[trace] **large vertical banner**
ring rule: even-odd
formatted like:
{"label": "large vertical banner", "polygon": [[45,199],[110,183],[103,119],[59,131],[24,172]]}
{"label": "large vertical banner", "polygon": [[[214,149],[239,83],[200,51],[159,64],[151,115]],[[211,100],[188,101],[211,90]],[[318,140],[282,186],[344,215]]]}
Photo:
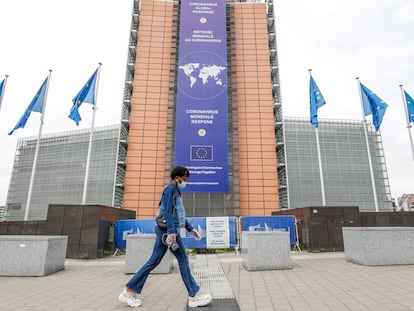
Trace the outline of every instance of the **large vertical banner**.
{"label": "large vertical banner", "polygon": [[181,5],[179,45],[176,114],[175,158],[175,165],[184,165],[190,170],[191,176],[184,191],[195,192],[228,192],[228,109],[227,76],[226,9],[226,0],[208,0],[204,1],[182,0]]}

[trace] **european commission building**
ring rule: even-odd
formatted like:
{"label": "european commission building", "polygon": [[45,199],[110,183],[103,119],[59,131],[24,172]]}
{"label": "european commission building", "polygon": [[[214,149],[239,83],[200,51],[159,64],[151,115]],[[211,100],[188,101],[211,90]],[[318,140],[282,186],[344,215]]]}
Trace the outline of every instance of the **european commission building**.
{"label": "european commission building", "polygon": [[[279,76],[273,0],[264,1],[186,0],[176,1],[134,0],[133,5],[123,101],[119,103],[122,113],[119,125],[94,129],[86,204],[102,204],[136,211],[137,218],[151,218],[156,214],[160,193],[170,180],[169,173],[174,165],[183,165],[189,168],[191,176],[184,194],[187,216],[254,216],[269,215],[276,210],[322,204],[321,192],[324,188],[327,206],[353,205],[369,211],[392,209],[385,162],[380,136],[367,124],[370,151],[369,158],[362,121],[320,121],[320,159],[315,158],[315,134],[311,125],[305,120],[283,118]],[[42,136],[31,199],[29,219],[41,219],[45,217],[48,204],[81,204],[84,185],[90,131],[75,131]],[[37,138],[19,138],[6,205],[8,220],[22,219],[26,206],[31,170]],[[323,189],[320,177],[321,170],[324,178]],[[368,165],[368,159],[372,160],[372,166]]]}

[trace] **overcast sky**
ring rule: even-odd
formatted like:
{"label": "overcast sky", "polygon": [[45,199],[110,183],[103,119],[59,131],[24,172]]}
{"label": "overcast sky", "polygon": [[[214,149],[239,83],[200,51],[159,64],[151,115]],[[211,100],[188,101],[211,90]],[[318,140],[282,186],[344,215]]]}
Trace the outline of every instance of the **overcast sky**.
{"label": "overcast sky", "polygon": [[[275,0],[275,7],[282,99],[284,116],[309,117],[309,68],[313,69],[313,76],[327,102],[318,112],[320,118],[362,120],[356,77],[389,105],[381,127],[392,196],[396,198],[405,193],[414,193],[414,168],[399,85],[403,84],[406,91],[414,97],[414,2],[410,0],[383,0],[378,2],[370,0],[279,0]],[[12,136],[6,135],[14,126],[52,68],[45,113],[44,134],[91,127],[92,106],[83,104],[80,111],[83,120],[78,127],[67,117],[72,104],[72,99],[102,61],[95,126],[115,124],[120,121],[121,106],[125,76],[132,0],[75,0],[67,1],[45,0],[1,0],[0,5],[0,80],[9,75],[2,107],[0,111],[0,205],[5,204],[18,137],[38,136],[40,113],[32,113],[24,129],[17,129]]]}

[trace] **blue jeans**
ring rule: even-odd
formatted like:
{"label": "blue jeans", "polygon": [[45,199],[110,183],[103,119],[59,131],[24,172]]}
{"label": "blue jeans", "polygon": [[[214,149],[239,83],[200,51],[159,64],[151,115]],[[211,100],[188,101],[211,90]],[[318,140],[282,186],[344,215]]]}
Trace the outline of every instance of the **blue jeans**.
{"label": "blue jeans", "polygon": [[[152,254],[145,264],[139,269],[126,285],[126,287],[135,292],[140,293],[151,271],[156,268],[161,261],[169,247],[162,243],[162,235],[166,233],[157,226],[155,228],[156,238]],[[193,297],[198,292],[200,288],[191,274],[188,257],[185,250],[181,237],[180,237],[179,232],[176,236],[176,243],[180,246],[176,251],[171,251],[177,259],[182,280],[187,289],[189,296]]]}

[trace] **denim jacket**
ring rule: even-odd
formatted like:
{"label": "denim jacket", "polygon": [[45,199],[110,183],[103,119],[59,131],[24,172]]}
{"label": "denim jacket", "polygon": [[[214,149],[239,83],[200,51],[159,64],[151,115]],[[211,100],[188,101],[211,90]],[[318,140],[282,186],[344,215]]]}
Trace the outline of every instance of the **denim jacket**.
{"label": "denim jacket", "polygon": [[[175,234],[179,232],[180,227],[185,227],[187,231],[192,232],[193,228],[188,222],[185,217],[185,212],[180,190],[172,181],[164,190],[161,199],[158,213],[165,213],[166,217],[167,225],[167,234]],[[175,210],[173,214],[174,205],[175,206]],[[175,199],[175,202],[172,200]]]}

